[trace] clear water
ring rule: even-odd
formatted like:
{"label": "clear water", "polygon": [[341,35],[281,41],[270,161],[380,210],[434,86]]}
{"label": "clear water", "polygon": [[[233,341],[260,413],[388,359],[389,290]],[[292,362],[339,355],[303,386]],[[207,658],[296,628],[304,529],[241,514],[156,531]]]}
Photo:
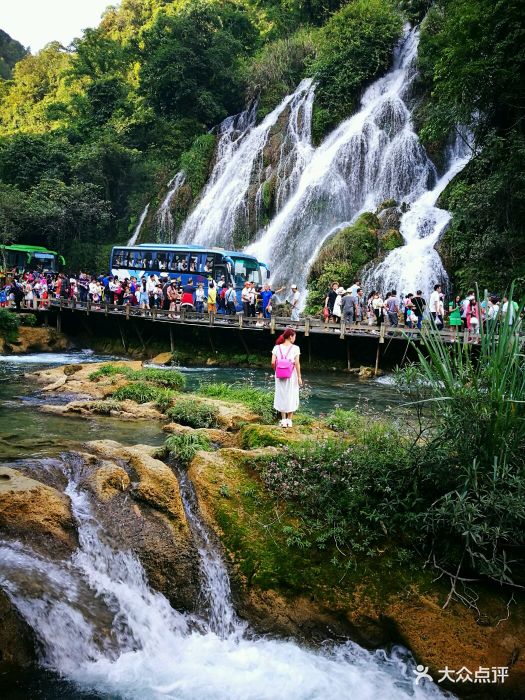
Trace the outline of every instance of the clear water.
{"label": "clear water", "polygon": [[201,552],[204,589],[210,591],[208,612],[198,617],[173,610],[164,596],[150,589],[142,566],[130,552],[112,550],[109,532],[101,533],[86,492],[77,487],[76,477],[86,465],[66,453],[56,465],[68,480],[67,490],[78,529],[79,547],[68,561],[49,560],[17,542],[0,542],[0,584],[37,634],[43,645],[42,673],[28,673],[26,687],[36,691],[33,697],[80,699],[93,697],[138,700],[333,700],[395,700],[443,697],[435,686],[415,686],[413,671],[414,664],[407,652],[398,646],[389,652],[369,652],[350,642],[312,651],[291,641],[258,637],[237,619],[230,600],[228,574],[206,533],[191,493],[183,486],[187,512]]}
{"label": "clear water", "polygon": [[[65,479],[79,533],[80,548],[66,561],[48,558],[13,540],[0,541],[0,584],[35,631],[42,644],[41,669],[0,676],[3,696],[14,700],[32,698],[79,700],[110,699],[141,700],[340,700],[394,700],[442,697],[436,688],[414,686],[413,661],[405,649],[369,652],[350,642],[312,650],[287,640],[259,637],[236,614],[231,601],[229,575],[214,540],[203,523],[193,487],[184,474],[178,473],[184,505],[200,558],[202,614],[192,615],[172,609],[165,597],[149,587],[144,570],[132,553],[111,548],[111,531],[101,534],[91,507],[90,496],[77,485],[77,478],[87,467],[69,442],[108,437],[126,443],[145,442],[155,444],[164,438],[157,424],[127,424],[102,417],[87,420],[68,419],[38,412],[39,393],[22,374],[47,365],[111,359],[88,353],[3,357],[0,363],[0,437],[11,450],[8,463],[16,468],[14,457],[18,449],[19,468],[41,478],[45,471],[51,482]],[[333,374],[313,373],[306,376],[311,392],[310,409],[326,411],[338,404],[353,406],[357,400],[366,400],[381,411],[394,402],[394,389],[386,382],[360,383],[353,378]],[[270,375],[262,370],[183,368],[191,388],[204,379],[216,381],[249,381],[262,387],[268,384]]]}

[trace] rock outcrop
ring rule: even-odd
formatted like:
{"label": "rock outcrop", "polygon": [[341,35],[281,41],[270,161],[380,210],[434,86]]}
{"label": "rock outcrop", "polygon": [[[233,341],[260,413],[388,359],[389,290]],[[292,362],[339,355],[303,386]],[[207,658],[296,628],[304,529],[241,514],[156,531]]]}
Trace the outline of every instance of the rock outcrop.
{"label": "rock outcrop", "polygon": [[70,343],[66,336],[49,327],[40,327],[20,326],[17,331],[18,335],[17,340],[7,340],[0,337],[0,354],[17,354],[43,352],[60,352],[65,350],[69,347]]}

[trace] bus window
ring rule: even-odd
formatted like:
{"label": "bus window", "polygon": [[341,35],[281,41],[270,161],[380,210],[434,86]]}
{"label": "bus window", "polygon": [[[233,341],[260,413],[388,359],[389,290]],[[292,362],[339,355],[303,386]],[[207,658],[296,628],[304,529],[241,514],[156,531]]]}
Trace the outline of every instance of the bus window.
{"label": "bus window", "polygon": [[189,265],[189,272],[191,273],[195,273],[200,271],[199,268],[199,255],[195,254],[191,254],[190,256]]}
{"label": "bus window", "polygon": [[120,268],[122,267],[123,255],[123,251],[120,249],[115,249],[114,252],[112,263],[112,267],[115,268]]}
{"label": "bus window", "polygon": [[189,268],[187,256],[181,256],[181,268],[180,268],[182,272],[186,272],[187,273]]}
{"label": "bus window", "polygon": [[162,252],[157,254],[157,260],[158,268],[161,272],[166,271],[168,266],[167,261],[167,257],[166,253]]}
{"label": "bus window", "polygon": [[213,256],[206,256],[205,263],[204,262],[203,272],[206,274],[213,274]]}
{"label": "bus window", "polygon": [[252,282],[259,286],[262,282],[260,269],[256,260],[237,258],[233,260],[235,265],[234,274],[235,285],[239,287],[243,286],[246,281]]}

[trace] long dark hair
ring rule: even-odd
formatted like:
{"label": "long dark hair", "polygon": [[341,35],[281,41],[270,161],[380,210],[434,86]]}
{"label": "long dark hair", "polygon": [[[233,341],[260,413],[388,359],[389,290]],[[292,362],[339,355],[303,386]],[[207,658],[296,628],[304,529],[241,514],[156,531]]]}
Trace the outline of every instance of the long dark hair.
{"label": "long dark hair", "polygon": [[294,329],[290,328],[286,328],[276,341],[276,345],[280,345],[282,344],[287,340],[296,335],[296,331]]}

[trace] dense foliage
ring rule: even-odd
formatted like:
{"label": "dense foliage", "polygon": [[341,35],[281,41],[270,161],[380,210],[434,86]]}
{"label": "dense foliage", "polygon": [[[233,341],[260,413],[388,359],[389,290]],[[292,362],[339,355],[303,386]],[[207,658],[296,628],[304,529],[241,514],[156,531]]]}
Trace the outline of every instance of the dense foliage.
{"label": "dense foliage", "polygon": [[262,467],[262,479],[274,495],[288,504],[297,526],[287,531],[289,546],[329,550],[343,563],[361,553],[380,555],[392,545],[417,552],[452,581],[454,593],[468,603],[475,603],[459,582],[488,579],[513,586],[525,582],[525,408],[525,360],[515,328],[505,319],[498,329],[494,324],[483,331],[480,346],[448,345],[428,336],[423,349],[418,348],[419,362],[398,373],[398,384],[414,410],[424,407],[417,420],[409,417],[404,426],[359,412],[336,410],[325,419],[328,426],[340,434],[340,440],[327,440],[290,447],[276,457],[268,458]]}
{"label": "dense foliage", "polygon": [[19,42],[11,38],[7,33],[0,29],[0,79],[11,79],[13,66],[27,54],[26,50]]}
{"label": "dense foliage", "polygon": [[483,287],[496,290],[504,288],[512,278],[519,278],[521,286],[525,286],[525,247],[523,223],[525,195],[525,178],[523,168],[525,145],[523,126],[525,100],[522,87],[525,77],[525,32],[522,21],[523,5],[519,0],[436,0],[423,24],[419,57],[421,71],[429,96],[421,108],[422,136],[427,143],[443,142],[461,124],[470,132],[473,157],[462,173],[452,181],[440,202],[453,213],[452,224],[442,243],[448,266],[459,286],[468,287],[477,279]]}

